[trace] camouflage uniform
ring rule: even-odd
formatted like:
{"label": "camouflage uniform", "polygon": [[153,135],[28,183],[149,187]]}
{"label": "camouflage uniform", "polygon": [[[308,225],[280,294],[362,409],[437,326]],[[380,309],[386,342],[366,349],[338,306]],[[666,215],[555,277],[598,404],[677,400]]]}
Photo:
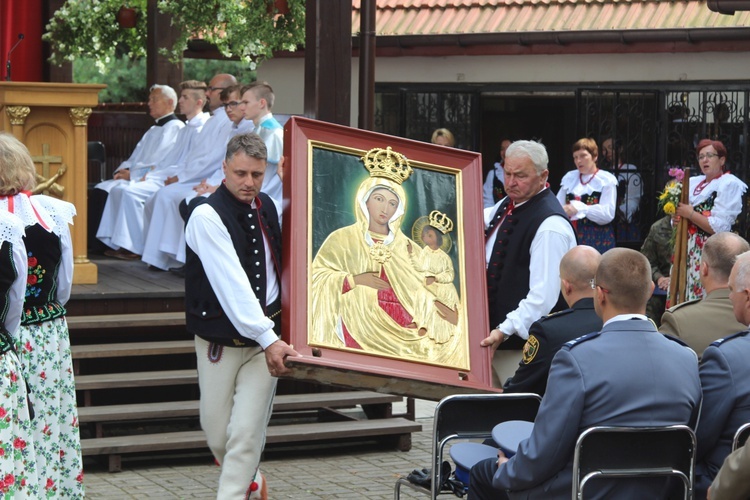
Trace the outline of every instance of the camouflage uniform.
{"label": "camouflage uniform", "polygon": [[[672,237],[673,229],[670,221],[671,217],[667,215],[657,221],[652,225],[640,251],[647,257],[651,265],[652,275],[652,279],[655,285],[660,277],[669,277],[673,250]],[[653,295],[648,303],[646,312],[647,316],[659,324],[663,313],[665,309],[666,299],[666,295]]]}

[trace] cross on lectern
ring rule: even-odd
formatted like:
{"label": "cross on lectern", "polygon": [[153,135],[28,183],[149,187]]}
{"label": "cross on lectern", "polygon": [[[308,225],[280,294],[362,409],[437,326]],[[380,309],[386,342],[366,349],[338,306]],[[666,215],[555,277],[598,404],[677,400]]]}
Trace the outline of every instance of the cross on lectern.
{"label": "cross on lectern", "polygon": [[[62,162],[62,156],[53,156],[49,154],[50,145],[46,143],[42,145],[42,156],[31,156],[33,162],[42,164],[42,175],[37,174],[37,187],[34,191],[35,193],[42,192],[47,195],[50,192],[56,196],[61,197],[64,190],[56,181],[64,174],[67,168]],[[55,174],[51,176],[50,171],[50,164],[59,162],[60,166]]]}
{"label": "cross on lectern", "polygon": [[42,176],[46,181],[50,176],[50,163],[58,163],[62,164],[62,156],[49,156],[50,145],[46,143],[42,145],[42,156],[32,156],[32,160],[36,163],[42,163]]}

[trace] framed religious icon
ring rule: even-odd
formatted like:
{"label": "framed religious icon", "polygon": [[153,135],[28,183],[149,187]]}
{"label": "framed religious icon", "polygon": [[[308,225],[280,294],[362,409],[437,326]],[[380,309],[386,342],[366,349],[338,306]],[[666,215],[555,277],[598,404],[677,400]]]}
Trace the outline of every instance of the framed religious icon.
{"label": "framed religious icon", "polygon": [[296,117],[285,125],[283,314],[282,321],[285,340],[304,356],[288,360],[296,378],[433,399],[454,393],[492,390],[490,352],[479,343],[489,333],[487,309],[481,187],[482,183],[481,158],[479,154]]}

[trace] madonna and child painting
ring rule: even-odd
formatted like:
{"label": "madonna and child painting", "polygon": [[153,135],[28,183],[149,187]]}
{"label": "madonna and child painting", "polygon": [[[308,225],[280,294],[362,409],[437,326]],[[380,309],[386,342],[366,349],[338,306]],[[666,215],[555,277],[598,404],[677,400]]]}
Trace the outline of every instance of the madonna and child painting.
{"label": "madonna and child painting", "polygon": [[309,318],[308,343],[312,345],[461,369],[469,367],[469,352],[465,303],[460,298],[466,294],[462,260],[462,243],[454,236],[460,233],[459,195],[461,178],[457,171],[433,165],[412,165],[406,157],[390,148],[359,152],[319,146],[312,148],[311,225]]}

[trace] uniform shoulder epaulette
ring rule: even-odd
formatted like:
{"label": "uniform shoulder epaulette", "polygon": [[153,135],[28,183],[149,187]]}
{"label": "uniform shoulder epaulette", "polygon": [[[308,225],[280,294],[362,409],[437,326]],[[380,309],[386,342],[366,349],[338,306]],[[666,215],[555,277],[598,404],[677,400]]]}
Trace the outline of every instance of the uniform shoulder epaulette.
{"label": "uniform shoulder epaulette", "polygon": [[578,337],[564,344],[562,348],[570,349],[587,341],[595,338],[601,335],[601,332],[593,332],[588,334]]}
{"label": "uniform shoulder epaulette", "polygon": [[697,298],[699,299],[695,299],[678,304],[669,308],[668,311],[674,311],[679,309],[685,306],[697,303],[698,303],[703,299]]}
{"label": "uniform shoulder epaulette", "polygon": [[684,347],[690,347],[688,344],[681,339],[677,337],[664,333],[661,334],[667,339],[675,342],[679,344]]}
{"label": "uniform shoulder epaulette", "polygon": [[712,346],[717,347],[724,343],[733,339],[744,337],[750,333],[750,330],[745,330],[740,332],[739,332],[717,340],[710,344]]}
{"label": "uniform shoulder epaulette", "polygon": [[568,309],[565,309],[560,311],[554,312],[551,313],[543,317],[537,321],[542,322],[548,319],[555,318],[571,313],[575,310],[571,308]]}

